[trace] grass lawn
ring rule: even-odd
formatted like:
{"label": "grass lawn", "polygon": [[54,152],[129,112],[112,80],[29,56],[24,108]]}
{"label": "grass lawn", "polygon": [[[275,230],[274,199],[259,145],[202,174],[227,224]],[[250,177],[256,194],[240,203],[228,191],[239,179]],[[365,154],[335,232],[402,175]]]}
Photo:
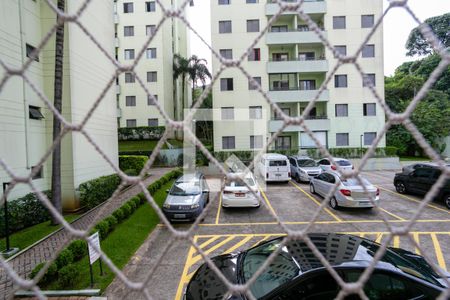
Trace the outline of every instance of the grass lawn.
{"label": "grass lawn", "polygon": [[409,156],[405,156],[403,157],[399,157],[400,161],[430,161],[431,159],[427,157],[419,157]]}
{"label": "grass lawn", "polygon": [[[29,227],[17,232],[10,235],[10,247],[15,247],[21,250],[27,247],[37,241],[41,239],[60,228],[61,225],[54,226],[50,225],[50,221],[49,221]],[[67,215],[64,217],[66,221],[70,222],[77,218],[79,215],[74,214],[72,215]],[[2,238],[0,241],[0,249],[6,249],[6,239]]]}
{"label": "grass lawn", "polygon": [[[160,221],[157,215],[148,203],[146,203],[138,208],[129,218],[121,223],[107,236],[105,240],[101,241],[101,248],[120,270],[125,266],[133,255]],[[88,255],[74,264],[80,273],[74,281],[70,289],[82,289],[89,288],[90,284],[89,261]],[[115,274],[103,263],[104,276],[100,276],[99,265],[99,260],[93,266],[95,288],[100,288],[103,292],[109,284],[114,280]],[[174,180],[171,180],[160,189],[154,196],[155,200],[161,207],[166,197],[166,189],[170,188]],[[50,290],[55,289],[59,289],[58,282],[53,282],[43,288]]]}

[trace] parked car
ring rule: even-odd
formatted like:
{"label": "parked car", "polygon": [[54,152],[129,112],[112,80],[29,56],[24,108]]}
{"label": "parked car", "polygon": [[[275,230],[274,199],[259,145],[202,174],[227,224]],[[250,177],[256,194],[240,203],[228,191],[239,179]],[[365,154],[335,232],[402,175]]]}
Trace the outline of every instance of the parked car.
{"label": "parked car", "polygon": [[361,179],[368,193],[365,192],[363,187],[356,178],[351,178],[343,179],[339,173],[335,171],[326,171],[310,181],[310,192],[314,194],[316,193],[324,197],[333,189],[336,182],[338,182],[338,187],[334,194],[330,199],[330,205],[333,209],[337,209],[340,207],[358,207],[371,208],[375,205],[370,201],[370,196],[376,204],[379,200],[379,189],[374,186],[366,179],[361,177]]}
{"label": "parked car", "polygon": [[291,174],[289,162],[288,158],[284,155],[272,153],[270,154],[263,154],[258,164],[258,171],[262,178],[267,182],[288,182],[291,178]]}
{"label": "parked car", "polygon": [[[404,194],[409,193],[417,194],[422,195],[426,194],[437,181],[441,174],[441,170],[437,166],[429,165],[418,167],[412,171],[406,170],[401,173],[397,173],[394,178],[394,185],[398,193]],[[444,201],[445,206],[450,209],[450,180],[447,180],[444,185],[439,191],[436,196],[436,199]]]}
{"label": "parked car", "polygon": [[428,167],[437,166],[435,163],[417,163],[409,165],[403,167],[402,170],[403,173],[409,173],[413,171],[418,168],[424,167]]}
{"label": "parked car", "polygon": [[[334,166],[328,158],[323,158],[317,161],[319,165],[322,169],[324,171],[328,171],[337,170],[337,168],[335,164]],[[350,170],[354,169],[354,167],[350,161],[346,159],[342,158],[333,158],[335,162],[341,169],[346,170]]]}
{"label": "parked car", "polygon": [[[240,176],[244,177],[244,180],[227,180],[222,194],[222,207],[226,208],[231,207],[260,207],[260,194],[259,187],[252,173],[248,172],[249,173],[234,173]],[[250,189],[246,186],[246,182],[250,188]]]}
{"label": "parked car", "polygon": [[209,189],[203,173],[191,173],[189,174],[185,174],[178,178],[168,192],[168,195],[163,205],[162,211],[168,219],[172,221],[180,221],[184,220],[193,221],[200,215],[206,205],[209,201]]}
{"label": "parked car", "polygon": [[[213,262],[226,278],[233,284],[246,284],[274,251],[279,250],[275,258],[256,279],[249,288],[255,299],[294,299],[298,300],[307,299],[335,299],[340,291],[340,286],[321,262],[313,253],[306,243],[300,240],[290,240],[283,246],[281,237],[256,246],[248,250],[236,253],[222,255],[212,258]],[[373,271],[363,289],[369,299],[435,299],[446,289],[445,282],[421,256],[402,249],[387,248],[383,257],[376,263]],[[344,281],[349,283],[357,281],[361,275],[372,262],[380,244],[364,238],[352,235],[332,233],[309,233],[308,237]],[[185,294],[185,300],[221,299],[249,299],[245,294],[230,295],[224,298],[229,290],[222,280],[205,262],[194,274],[187,287]],[[360,299],[356,294],[345,299]],[[450,276],[446,271],[442,270],[443,274]]]}
{"label": "parked car", "polygon": [[319,175],[323,171],[320,167],[317,162],[310,158],[305,156],[290,156],[289,159],[291,170],[291,176],[298,182],[304,181],[305,182],[309,182],[311,178]]}

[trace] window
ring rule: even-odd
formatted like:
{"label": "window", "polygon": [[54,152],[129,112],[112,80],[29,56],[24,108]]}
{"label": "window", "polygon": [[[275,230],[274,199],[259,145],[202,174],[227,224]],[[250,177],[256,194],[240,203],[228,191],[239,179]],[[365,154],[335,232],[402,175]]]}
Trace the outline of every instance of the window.
{"label": "window", "polygon": [[366,116],[376,116],[376,103],[364,103],[363,106],[363,115]]}
{"label": "window", "polygon": [[430,178],[433,174],[434,176],[435,171],[434,169],[427,167],[423,167],[425,168],[417,168],[411,175],[416,178]]}
{"label": "window", "polygon": [[157,58],[157,49],[155,48],[148,48],[146,51],[146,55],[147,59],[153,59]]}
{"label": "window", "polygon": [[224,120],[234,120],[234,108],[232,107],[222,107],[221,110],[221,119]]}
{"label": "window", "polygon": [[263,147],[263,136],[261,135],[252,136],[254,135],[250,136],[250,149],[259,149]]}
{"label": "window", "polygon": [[346,27],[346,20],[345,16],[334,16],[333,19],[333,29],[345,29]]}
{"label": "window", "polygon": [[232,54],[232,49],[220,49],[219,51],[221,56],[226,59],[232,59],[233,55]]}
{"label": "window", "polygon": [[262,119],[262,106],[250,106],[249,109],[249,119]]}
{"label": "window", "polygon": [[150,71],[152,72],[147,72],[147,82],[157,82],[157,72],[155,71]]}
{"label": "window", "polygon": [[348,146],[349,144],[349,134],[347,133],[336,133],[336,146]]}
{"label": "window", "polygon": [[259,61],[261,60],[260,49],[261,48],[253,48],[250,52],[250,54],[248,56],[248,60],[251,61]]}
{"label": "window", "polygon": [[347,75],[335,75],[335,87],[338,88],[343,88],[347,87]]}
{"label": "window", "polygon": [[361,18],[361,27],[364,28],[370,28],[374,26],[374,15],[362,15]]}
{"label": "window", "polygon": [[363,87],[368,87],[369,85],[376,86],[376,83],[375,74],[365,74],[363,80]]}
{"label": "window", "polygon": [[156,118],[152,118],[148,119],[148,126],[151,127],[157,127],[158,125],[158,119]]}
{"label": "window", "polygon": [[371,57],[375,57],[375,46],[373,45],[364,45],[363,49],[362,50],[362,57],[364,58]]}
{"label": "window", "polygon": [[275,142],[275,148],[278,150],[290,150],[291,148],[291,137],[289,136],[278,136]]}
{"label": "window", "polygon": [[259,20],[257,19],[255,20],[247,20],[247,32],[259,32],[260,30]]}
{"label": "window", "polygon": [[220,90],[223,91],[232,91],[233,89],[233,78],[221,78],[220,81]]}
{"label": "window", "polygon": [[365,132],[364,135],[364,145],[371,145],[376,138],[377,133],[375,132]]}
{"label": "window", "polygon": [[[314,140],[310,137],[308,133],[304,132],[300,132],[300,146],[302,149],[309,148],[317,148],[317,146]],[[327,132],[325,131],[316,131],[312,133],[314,137],[315,138],[319,141],[320,145],[322,145],[327,148]]]}
{"label": "window", "polygon": [[289,59],[289,54],[287,53],[272,53],[272,60],[275,61],[288,61]]}
{"label": "window", "polygon": [[218,5],[230,5],[231,3],[231,1],[229,0],[218,0]]}
{"label": "window", "polygon": [[156,5],[155,1],[149,1],[145,3],[145,8],[146,12],[155,12],[156,10]]}
{"label": "window", "polygon": [[124,54],[125,54],[124,56],[125,60],[131,60],[135,58],[135,53],[134,49],[125,49]]}
{"label": "window", "polygon": [[313,52],[299,52],[298,55],[298,59],[302,61],[315,60],[315,53]]}
{"label": "window", "polygon": [[154,34],[156,30],[156,25],[146,25],[146,35],[149,36]]}
{"label": "window", "polygon": [[335,49],[337,53],[341,54],[342,56],[346,56],[347,54],[347,47],[344,45],[337,45],[339,46],[334,46],[334,50]]}
{"label": "window", "polygon": [[134,11],[134,7],[132,2],[127,2],[123,3],[124,14],[125,13],[133,13]]}
{"label": "window", "polygon": [[[158,97],[157,95],[153,95],[153,97],[153,98],[152,97],[150,96],[147,97],[147,105],[151,106],[152,105],[156,105],[156,103],[155,102],[156,100],[157,102],[158,101]],[[154,102],[154,100],[153,99],[154,98],[155,100]]]}
{"label": "window", "polygon": [[223,136],[222,139],[222,149],[235,149],[235,137],[233,136]]}
{"label": "window", "polygon": [[232,31],[232,25],[231,21],[219,21],[219,33],[231,33]]}
{"label": "window", "polygon": [[39,167],[40,166],[32,166],[31,168],[31,172],[35,172],[37,169],[37,173],[32,177],[32,180],[40,179],[43,178],[43,166]]}
{"label": "window", "polygon": [[246,0],[247,5],[248,4],[252,4],[259,3],[259,0]]}
{"label": "window", "polygon": [[136,97],[134,96],[126,96],[126,106],[136,106]]}
{"label": "window", "polygon": [[134,36],[134,26],[124,26],[124,36]]}
{"label": "window", "polygon": [[310,31],[309,26],[306,24],[300,24],[298,25],[297,26],[297,31],[304,32]]}
{"label": "window", "polygon": [[[253,84],[249,79],[248,84],[248,89],[251,90],[255,90],[257,89],[257,85]],[[254,81],[256,81],[259,85],[260,87],[261,85],[261,77],[252,77]]]}
{"label": "window", "polygon": [[[290,108],[280,108],[280,109],[286,116],[290,116]],[[274,119],[277,120],[282,120],[283,118],[281,114],[278,114],[275,110],[274,112]]]}
{"label": "window", "polygon": [[336,104],[335,107],[335,116],[338,117],[348,117],[348,104]]}
{"label": "window", "polygon": [[135,81],[135,75],[133,73],[129,72],[125,73],[125,83],[134,83]]}
{"label": "window", "polygon": [[299,80],[299,86],[300,90],[315,90],[316,88],[316,84],[315,80]]}
{"label": "window", "polygon": [[35,47],[28,44],[26,44],[26,56],[29,58],[31,58],[37,62],[39,62],[39,58],[38,53],[34,52],[36,51],[36,49]]}
{"label": "window", "polygon": [[269,31],[274,32],[287,32],[288,30],[288,26],[286,25],[278,25],[276,26],[271,26],[271,30]]}
{"label": "window", "polygon": [[44,118],[43,114],[41,112],[40,107],[33,106],[29,106],[29,118],[32,119],[36,120],[40,120]]}
{"label": "window", "polygon": [[136,127],[137,125],[137,123],[136,119],[127,119],[126,122],[126,127],[130,128],[131,127]]}

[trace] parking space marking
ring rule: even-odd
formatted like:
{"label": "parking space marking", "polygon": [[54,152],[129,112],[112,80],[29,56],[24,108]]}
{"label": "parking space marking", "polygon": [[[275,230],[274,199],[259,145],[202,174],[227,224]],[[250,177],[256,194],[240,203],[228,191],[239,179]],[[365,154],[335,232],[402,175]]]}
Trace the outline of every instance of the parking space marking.
{"label": "parking space marking", "polygon": [[[419,234],[415,232],[411,235],[413,235],[413,238],[416,243],[416,244],[420,244],[419,235]],[[420,255],[420,251],[416,246],[415,249],[415,253]]]}
{"label": "parking space marking", "polygon": [[401,216],[397,216],[397,215],[386,210],[380,207],[378,207],[378,209],[395,218],[402,221],[405,221],[405,219],[400,217]]}
{"label": "parking space marking", "polygon": [[[304,194],[315,203],[319,206],[321,206],[321,204],[318,200],[313,197],[299,186],[291,181],[290,182],[290,183]],[[336,221],[341,222],[342,222],[342,219],[341,219],[329,210],[328,208],[324,207],[324,211],[326,212],[336,220]]]}
{"label": "parking space marking", "polygon": [[438,262],[439,265],[442,269],[447,270],[446,265],[441,248],[440,244],[436,236],[436,233],[431,233],[431,236],[435,251]]}
{"label": "parking space marking", "polygon": [[[177,291],[175,297],[176,300],[182,299],[184,286],[188,283],[190,278],[187,277],[190,265],[189,263],[192,255],[194,254],[196,250],[195,248],[191,246],[188,253],[185,264]],[[198,239],[195,235],[193,239],[195,243]]]}
{"label": "parking space marking", "polygon": [[263,197],[269,208],[272,212],[274,216],[278,216],[277,215],[266,195],[262,189],[260,187],[260,191]]}
{"label": "parking space marking", "polygon": [[[418,203],[420,203],[422,202],[418,200],[396,192],[390,190],[377,185],[378,188],[382,190],[405,199]],[[444,209],[442,208],[429,203],[428,202],[427,206],[446,213],[450,214],[450,210]]]}
{"label": "parking space marking", "polygon": [[222,195],[220,195],[219,198],[219,203],[216,217],[215,224],[219,224],[220,210],[221,212],[222,202]]}

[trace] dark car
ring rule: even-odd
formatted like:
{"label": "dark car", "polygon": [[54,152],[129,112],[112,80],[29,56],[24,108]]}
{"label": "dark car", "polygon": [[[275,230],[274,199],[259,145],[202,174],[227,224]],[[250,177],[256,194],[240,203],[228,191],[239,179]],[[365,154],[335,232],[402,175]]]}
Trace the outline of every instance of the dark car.
{"label": "dark car", "polygon": [[[413,171],[406,170],[401,173],[397,173],[394,178],[394,185],[398,193],[404,194],[409,193],[417,194],[422,195],[426,194],[432,187],[436,182],[442,173],[440,169],[436,166],[430,165],[415,168]],[[443,201],[446,206],[450,209],[450,180],[447,180],[444,185],[439,191],[436,196],[436,199]]]}
{"label": "dark car", "polygon": [[[303,299],[335,299],[341,288],[305,242],[298,240],[290,240],[283,246],[281,237],[256,246],[240,253],[220,255],[211,260],[231,283],[238,284],[245,284],[259,269],[274,251],[279,251],[275,258],[259,276],[250,287],[252,294],[258,299],[298,300]],[[428,263],[420,256],[405,250],[388,248],[381,260],[377,263],[371,276],[364,286],[364,291],[369,299],[435,299],[446,289],[445,280],[439,277]],[[371,264],[380,244],[367,239],[351,235],[331,233],[315,233],[308,236],[342,279],[347,282],[356,282],[367,267]],[[212,269],[205,263],[196,271],[188,285],[185,296],[186,300],[221,299],[228,293],[227,287]],[[224,299],[249,299],[244,293],[227,297]],[[359,299],[359,295],[350,295],[344,299]],[[450,274],[442,270],[443,274],[450,277]]]}

